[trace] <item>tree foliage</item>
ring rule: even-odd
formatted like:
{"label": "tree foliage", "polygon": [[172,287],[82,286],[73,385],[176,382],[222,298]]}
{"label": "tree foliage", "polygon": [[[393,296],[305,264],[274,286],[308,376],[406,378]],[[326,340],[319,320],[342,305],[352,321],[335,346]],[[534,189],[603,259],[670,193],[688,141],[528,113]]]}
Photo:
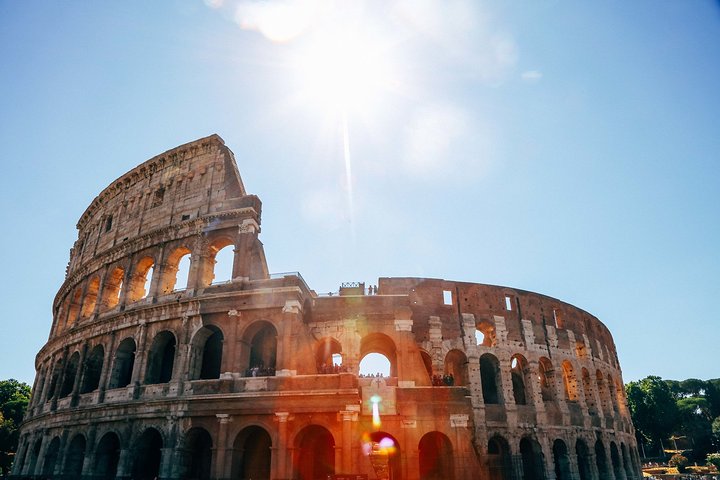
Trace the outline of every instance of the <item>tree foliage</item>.
{"label": "tree foliage", "polygon": [[10,378],[9,380],[0,381],[0,474],[4,475],[8,474],[18,445],[19,427],[21,423],[29,402],[31,389],[29,385]]}

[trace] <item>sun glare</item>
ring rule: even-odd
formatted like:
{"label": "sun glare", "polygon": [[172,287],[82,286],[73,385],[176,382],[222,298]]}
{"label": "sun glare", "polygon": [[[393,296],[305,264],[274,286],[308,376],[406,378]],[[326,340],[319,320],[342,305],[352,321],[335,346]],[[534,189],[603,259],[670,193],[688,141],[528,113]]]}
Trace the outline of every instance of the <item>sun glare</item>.
{"label": "sun glare", "polygon": [[375,103],[382,92],[391,86],[391,74],[381,46],[372,39],[354,32],[332,31],[317,34],[299,49],[296,61],[296,66],[301,83],[301,89],[306,100],[316,105],[344,112],[365,111]]}

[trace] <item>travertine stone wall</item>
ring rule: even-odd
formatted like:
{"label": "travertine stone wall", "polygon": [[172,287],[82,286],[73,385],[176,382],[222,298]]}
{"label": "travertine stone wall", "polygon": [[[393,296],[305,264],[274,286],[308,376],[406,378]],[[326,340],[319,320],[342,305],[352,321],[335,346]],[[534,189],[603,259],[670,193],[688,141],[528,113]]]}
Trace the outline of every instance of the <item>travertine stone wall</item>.
{"label": "travertine stone wall", "polygon": [[[423,278],[379,278],[377,290],[348,284],[336,295],[317,295],[298,273],[269,275],[260,238],[261,201],[244,190],[232,153],[215,134],[156,156],[116,180],[93,201],[78,222],[78,239],[71,251],[67,276],[55,299],[50,337],[36,357],[37,376],[13,471],[16,478],[235,478],[312,479],[340,473],[376,476],[369,454],[373,444],[387,447],[389,469],[395,479],[640,479],[639,459],[612,334],[597,318],[576,307],[544,295],[506,287]],[[360,361],[371,352],[384,355],[391,364],[389,377],[360,376]],[[216,259],[223,247],[232,249],[232,278],[218,283]],[[182,258],[191,259],[186,280],[177,277]],[[375,408],[381,423],[372,422]]]}

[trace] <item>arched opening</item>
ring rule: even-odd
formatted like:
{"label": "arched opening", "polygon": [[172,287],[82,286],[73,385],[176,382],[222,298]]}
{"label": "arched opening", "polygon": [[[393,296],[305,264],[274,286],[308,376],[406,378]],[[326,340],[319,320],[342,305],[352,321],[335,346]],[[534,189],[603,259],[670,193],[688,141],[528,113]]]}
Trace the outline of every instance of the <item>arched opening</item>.
{"label": "arched opening", "polygon": [[97,301],[99,290],[99,276],[94,276],[89,282],[87,288],[85,296],[83,300],[82,306],[81,317],[85,318],[91,316],[94,312]]}
{"label": "arched opening", "polygon": [[237,436],[233,445],[232,478],[246,480],[269,480],[271,467],[271,449],[272,445],[270,436],[266,430],[258,426],[250,426],[243,429]]}
{"label": "arched opening", "polygon": [[523,468],[523,480],[544,480],[544,456],[541,448],[538,442],[525,436],[520,442],[520,450]]}
{"label": "arched opening", "polygon": [[494,346],[496,342],[496,335],[494,322],[490,320],[486,319],[482,319],[476,322],[475,340],[477,345],[489,347]]}
{"label": "arched opening", "polygon": [[340,343],[336,340],[332,338],[324,338],[318,343],[315,354],[316,371],[321,374],[336,373],[338,372],[342,363],[341,357],[338,364],[338,356],[341,356],[342,349]]}
{"label": "arched opening", "polygon": [[527,405],[529,396],[526,389],[526,380],[528,369],[528,363],[524,356],[517,354],[511,358],[511,376],[514,400],[517,405]]}
{"label": "arched opening", "polygon": [[216,379],[220,378],[224,338],[222,331],[217,327],[213,325],[209,325],[201,328],[195,335],[191,343],[191,353],[189,375],[190,380],[203,379]]}
{"label": "arched opening", "polygon": [[391,376],[391,362],[387,357],[379,353],[369,353],[362,358],[359,364],[359,377],[383,377],[387,378]]}
{"label": "arched opening", "polygon": [[60,441],[59,437],[55,437],[51,442],[45,454],[42,472],[43,476],[50,477],[54,475],[57,464],[58,457],[59,453]]}
{"label": "arched opening", "polygon": [[293,464],[295,472],[295,477],[301,480],[309,480],[324,479],[335,474],[335,442],[331,433],[324,427],[317,425],[311,425],[302,429],[298,434],[295,440],[295,449],[293,453]]}
{"label": "arched opening", "polygon": [[209,480],[211,476],[212,448],[212,439],[209,433],[205,429],[198,427],[194,427],[189,430],[186,435],[183,443],[179,468],[180,472],[180,478],[198,480]]}
{"label": "arched opening", "polygon": [[488,443],[488,464],[489,480],[509,480],[513,470],[508,442],[502,436],[493,436]]}
{"label": "arched opening", "polygon": [[625,443],[621,443],[621,447],[622,459],[625,472],[628,479],[632,479],[634,476],[633,468],[631,458],[627,447]]}
{"label": "arched opening", "polygon": [[85,362],[85,367],[80,393],[88,393],[97,390],[99,386],[100,378],[104,361],[104,347],[101,345],[96,345],[91,351]]}
{"label": "arched opening", "polygon": [[480,371],[483,396],[485,404],[498,404],[502,403],[501,388],[501,383],[499,363],[497,359],[494,355],[486,353],[480,357]]}
{"label": "arched opening", "polygon": [[154,259],[151,257],[143,257],[136,265],[130,284],[130,288],[128,292],[127,299],[128,303],[137,301],[146,297],[149,293],[152,276],[154,268]]}
{"label": "arched opening", "polygon": [[378,431],[370,434],[370,440],[375,443],[379,444],[388,454],[389,480],[398,480],[402,479],[400,445],[396,438],[386,432]]}
{"label": "arched opening", "polygon": [[131,382],[134,365],[136,349],[136,345],[133,338],[126,338],[120,342],[116,351],[114,363],[109,384],[109,389],[118,388],[122,388],[128,386]]}
{"label": "arched opening", "polygon": [[232,280],[232,274],[234,259],[234,246],[230,244],[219,249],[214,256],[214,263],[212,284],[228,282]]}
{"label": "arched opening", "polygon": [[133,451],[133,457],[132,478],[135,480],[153,480],[159,477],[160,466],[161,462],[161,453],[163,446],[163,440],[159,432],[153,428],[147,428],[136,442]]}
{"label": "arched opening", "polygon": [[170,381],[172,377],[175,356],[176,344],[175,336],[170,331],[164,331],[156,335],[153,341],[149,354],[145,379],[145,384],[153,384],[166,383]]}
{"label": "arched opening", "polygon": [[[382,373],[384,376],[397,377],[397,360],[396,347],[394,341],[387,335],[380,333],[372,333],[362,338],[360,348],[360,355],[361,359],[360,370],[360,374],[371,374]],[[381,358],[375,355],[369,358],[370,354],[378,354],[384,357],[389,364],[389,369],[385,370],[388,366]],[[374,366],[377,370],[373,371]],[[376,362],[383,362],[374,364]]]}
{"label": "arched opening", "polygon": [[421,480],[454,480],[454,469],[453,452],[451,443],[447,436],[439,432],[436,431],[425,434],[421,439],[418,446],[419,454],[419,471]]}
{"label": "arched opening", "polygon": [[580,480],[592,480],[592,476],[590,464],[590,457],[589,450],[586,443],[581,439],[577,439],[575,448],[577,457],[578,469],[580,477]]}
{"label": "arched opening", "polygon": [[567,360],[565,360],[562,365],[563,369],[563,379],[564,383],[566,400],[571,401],[578,401],[578,396],[577,379],[575,375],[573,365]]}
{"label": "arched opening", "polygon": [[462,386],[469,384],[468,377],[468,361],[465,353],[456,349],[454,349],[449,351],[445,358],[445,375],[451,377],[453,385]]}
{"label": "arched opening", "polygon": [[178,247],[168,257],[164,268],[161,282],[162,282],[160,290],[163,295],[172,293],[174,291],[179,291],[187,288],[190,268],[191,251],[185,247]]}
{"label": "arched opening", "polygon": [[83,464],[85,456],[86,446],[86,442],[85,437],[81,434],[77,434],[72,440],[68,448],[65,458],[65,464],[63,472],[68,478],[81,478]]}
{"label": "arched opening", "polygon": [[60,358],[55,364],[52,371],[52,375],[49,387],[46,393],[46,401],[50,401],[55,394],[57,387],[58,383],[60,380],[63,368],[62,367],[62,361]]}
{"label": "arched opening", "polygon": [[611,441],[610,446],[611,460],[614,476],[615,474],[615,479],[622,479],[622,467],[617,447],[615,443]]}
{"label": "arched opening", "polygon": [[124,269],[118,266],[113,269],[106,279],[103,289],[103,303],[107,309],[113,309],[118,305],[123,284],[124,274]]}
{"label": "arched opening", "polygon": [[36,440],[30,453],[27,472],[31,475],[33,475],[35,471],[36,466],[39,456],[42,444],[42,438]]}
{"label": "arched opening", "polygon": [[71,356],[66,366],[62,385],[60,393],[60,397],[65,397],[71,394],[73,390],[74,385],[78,370],[80,353],[76,351]]}
{"label": "arched opening", "polygon": [[254,377],[261,376],[275,376],[277,348],[277,331],[273,325],[267,322],[262,321],[255,323],[249,327],[243,337],[250,346],[247,356],[247,360],[245,366],[245,375]]}
{"label": "arched opening", "polygon": [[604,446],[601,440],[599,438],[595,444],[595,448],[596,464],[598,472],[601,478],[608,478],[610,473],[609,472]]}
{"label": "arched opening", "polygon": [[110,480],[115,478],[119,461],[120,451],[120,442],[118,436],[112,432],[107,432],[101,439],[96,448],[95,459],[94,473],[97,479]]}
{"label": "arched opening", "polygon": [[553,454],[556,480],[572,480],[570,465],[570,461],[566,444],[561,439],[556,439],[553,445]]}
{"label": "arched opening", "polygon": [[596,381],[598,396],[600,400],[602,409],[605,416],[611,416],[609,398],[609,393],[606,387],[602,372],[598,369],[596,372]]}
{"label": "arched opening", "polygon": [[551,361],[547,357],[542,357],[539,359],[538,372],[540,383],[542,399],[547,402],[554,400],[553,386],[553,369]]}
{"label": "arched opening", "polygon": [[78,287],[74,291],[70,299],[71,299],[67,309],[66,329],[71,328],[76,322],[79,316],[80,311],[81,303],[82,290]]}
{"label": "arched opening", "polygon": [[615,383],[611,375],[607,374],[607,385],[608,395],[610,399],[612,406],[613,412],[617,414],[619,411]]}

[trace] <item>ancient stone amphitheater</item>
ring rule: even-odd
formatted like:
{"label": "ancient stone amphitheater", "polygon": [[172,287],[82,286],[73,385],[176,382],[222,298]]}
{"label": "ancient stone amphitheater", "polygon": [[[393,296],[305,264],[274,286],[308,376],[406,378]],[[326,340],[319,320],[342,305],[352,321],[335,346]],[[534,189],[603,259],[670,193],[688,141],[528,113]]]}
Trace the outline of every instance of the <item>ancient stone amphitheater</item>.
{"label": "ancient stone amphitheater", "polygon": [[[158,155],[125,174],[100,193],[81,216],[64,283],[55,297],[50,337],[36,357],[36,380],[12,475],[19,478],[259,479],[632,479],[640,477],[639,459],[613,339],[607,328],[591,314],[554,298],[508,287],[420,278],[380,278],[375,288],[346,283],[333,295],[315,293],[298,273],[269,274],[260,234],[261,201],[245,191],[232,153],[215,134]],[[390,362],[389,376],[359,375],[360,362],[370,353],[381,354]],[[231,275],[224,281],[217,276],[216,261],[222,251],[231,253]]]}

